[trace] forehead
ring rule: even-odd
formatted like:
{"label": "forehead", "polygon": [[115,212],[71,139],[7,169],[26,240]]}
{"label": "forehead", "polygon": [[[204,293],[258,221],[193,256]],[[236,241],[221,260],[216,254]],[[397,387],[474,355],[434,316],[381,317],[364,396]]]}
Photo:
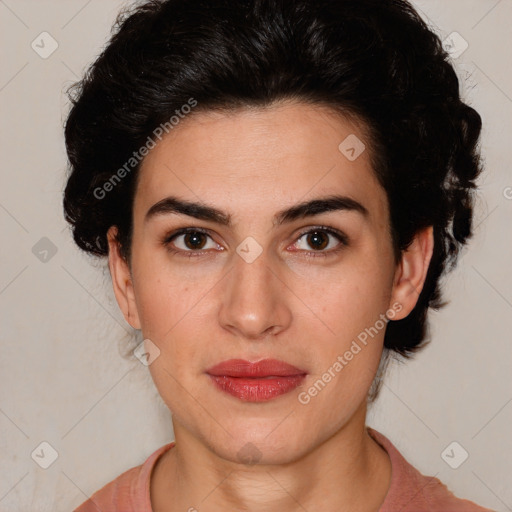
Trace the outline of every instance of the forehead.
{"label": "forehead", "polygon": [[370,155],[371,147],[364,128],[360,123],[335,113],[326,107],[294,102],[288,102],[264,108],[244,108],[229,113],[219,112],[198,112],[186,117],[149,152],[140,166],[135,205],[135,215],[141,215],[156,202],[170,195],[204,201],[227,210],[232,209],[234,214],[242,207],[252,214],[262,214],[268,208],[281,209],[283,205],[328,194],[341,193],[365,203],[369,211],[375,210],[375,214],[382,214],[385,207],[385,194],[378,183],[371,165]]}

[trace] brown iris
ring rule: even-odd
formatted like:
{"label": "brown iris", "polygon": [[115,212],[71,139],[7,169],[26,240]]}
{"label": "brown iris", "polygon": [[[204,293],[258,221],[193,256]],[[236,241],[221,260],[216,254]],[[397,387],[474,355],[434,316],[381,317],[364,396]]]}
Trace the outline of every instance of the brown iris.
{"label": "brown iris", "polygon": [[[192,250],[199,250],[203,248],[206,242],[207,235],[203,233],[199,232],[194,232],[190,233],[184,233],[184,242],[187,247]],[[191,243],[186,243],[188,239]]]}
{"label": "brown iris", "polygon": [[[321,250],[325,248],[328,244],[328,236],[326,233],[319,231],[313,231],[307,235],[307,243],[312,247],[316,249]],[[323,242],[322,240],[323,237]]]}

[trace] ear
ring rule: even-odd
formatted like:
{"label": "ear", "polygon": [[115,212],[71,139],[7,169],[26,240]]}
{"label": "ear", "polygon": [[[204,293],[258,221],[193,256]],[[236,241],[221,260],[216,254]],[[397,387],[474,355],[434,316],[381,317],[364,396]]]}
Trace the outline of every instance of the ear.
{"label": "ear", "polygon": [[401,260],[396,269],[395,274],[390,305],[397,303],[403,306],[396,313],[392,320],[398,320],[407,317],[410,312],[414,309],[424,284],[431,259],[434,245],[433,226],[429,226],[416,233],[413,240],[407,250],[402,252]]}
{"label": "ear", "polygon": [[111,226],[107,233],[107,238],[109,247],[108,262],[113,285],[114,293],[118,304],[127,322],[135,329],[140,329],[141,326],[135,300],[133,285],[129,265],[120,253],[120,246],[117,237],[118,230],[116,226]]}

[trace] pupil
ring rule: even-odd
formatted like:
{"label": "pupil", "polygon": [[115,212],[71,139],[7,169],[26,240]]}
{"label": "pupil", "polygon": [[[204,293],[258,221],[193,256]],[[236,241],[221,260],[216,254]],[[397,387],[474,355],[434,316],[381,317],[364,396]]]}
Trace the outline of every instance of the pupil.
{"label": "pupil", "polygon": [[[326,234],[322,232],[318,232],[316,231],[308,235],[308,242],[311,246],[315,247],[315,245],[317,249],[322,249],[326,247],[328,243]],[[322,236],[324,240],[324,243],[322,243]],[[317,245],[319,242],[320,246]]]}
{"label": "pupil", "polygon": [[[193,249],[201,249],[205,243],[201,244],[201,237],[202,237],[206,236],[202,233],[196,232],[192,233],[190,233],[186,234],[185,239],[185,243],[188,248]],[[187,242],[191,240],[194,240],[190,243]]]}

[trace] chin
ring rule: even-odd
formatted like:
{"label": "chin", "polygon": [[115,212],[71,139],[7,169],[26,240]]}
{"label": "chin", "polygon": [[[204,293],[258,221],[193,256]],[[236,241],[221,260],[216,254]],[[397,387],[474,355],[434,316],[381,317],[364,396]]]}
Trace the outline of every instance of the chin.
{"label": "chin", "polygon": [[300,430],[295,425],[293,429],[288,429],[278,426],[282,418],[278,421],[274,420],[260,421],[256,427],[253,421],[250,421],[251,425],[234,427],[226,428],[230,434],[218,443],[210,442],[210,448],[221,457],[232,462],[248,465],[267,464],[277,465],[292,462],[300,456],[300,452],[304,449],[304,436],[300,435]]}

